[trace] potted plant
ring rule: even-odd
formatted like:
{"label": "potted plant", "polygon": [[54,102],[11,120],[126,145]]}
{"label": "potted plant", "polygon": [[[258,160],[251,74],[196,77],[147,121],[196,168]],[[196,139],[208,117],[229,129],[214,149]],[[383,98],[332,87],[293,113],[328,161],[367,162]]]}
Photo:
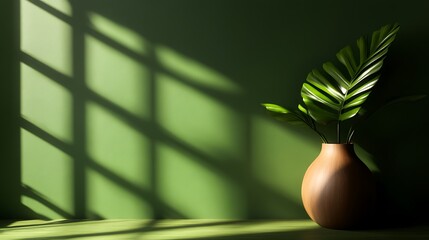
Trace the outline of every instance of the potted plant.
{"label": "potted plant", "polygon": [[[353,137],[357,125],[367,114],[364,109],[363,105],[379,80],[381,70],[389,48],[394,40],[399,29],[399,24],[385,25],[367,37],[361,37],[357,40],[355,48],[349,45],[339,51],[336,55],[338,62],[334,63],[330,61],[323,64],[321,69],[315,69],[310,72],[302,86],[301,93],[303,101],[296,110],[291,110],[276,104],[264,103],[263,106],[277,119],[292,123],[302,123],[314,130],[322,140],[322,148],[320,153],[307,170],[302,183],[302,198],[304,207],[311,218],[321,226],[339,229],[356,227],[360,225],[369,212],[374,201],[375,188],[370,170],[359,159],[354,152],[353,143]],[[328,135],[330,127],[334,129],[335,134]],[[394,100],[397,101],[403,100],[408,98]]]}

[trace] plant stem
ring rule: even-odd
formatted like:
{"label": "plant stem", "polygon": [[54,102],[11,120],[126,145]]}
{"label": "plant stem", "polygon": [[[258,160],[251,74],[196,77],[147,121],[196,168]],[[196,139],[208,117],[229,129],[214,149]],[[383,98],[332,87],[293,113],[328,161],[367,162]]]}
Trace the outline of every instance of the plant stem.
{"label": "plant stem", "polygon": [[317,127],[316,123],[313,118],[309,117],[311,121],[313,127],[312,127],[315,132],[319,135],[322,140],[323,143],[328,143],[328,141],[324,135],[317,129]]}
{"label": "plant stem", "polygon": [[337,142],[339,145],[340,141],[340,122],[342,121],[338,121],[337,124]]}
{"label": "plant stem", "polygon": [[305,119],[298,116],[306,125],[312,129],[318,134],[321,139],[323,143],[328,143],[328,141],[326,137],[318,130],[315,121],[310,116],[306,115],[305,114]]}
{"label": "plant stem", "polygon": [[349,143],[352,143],[353,135],[355,132],[355,130],[352,130],[351,134],[350,132]]}
{"label": "plant stem", "polygon": [[351,137],[350,139],[351,135],[351,134],[353,130],[353,126],[350,126],[350,127],[346,136],[346,143],[349,143],[347,144],[351,143]]}

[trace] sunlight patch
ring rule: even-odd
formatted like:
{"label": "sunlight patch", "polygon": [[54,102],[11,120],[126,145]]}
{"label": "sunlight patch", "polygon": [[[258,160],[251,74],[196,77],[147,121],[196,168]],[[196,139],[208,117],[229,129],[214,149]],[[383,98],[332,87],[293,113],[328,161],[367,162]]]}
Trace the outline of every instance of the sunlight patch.
{"label": "sunlight patch", "polygon": [[204,92],[198,91],[178,80],[167,75],[159,74],[156,78],[158,87],[156,92],[157,112],[157,118],[162,126],[164,128],[181,142],[201,152],[221,161],[230,161],[242,159],[245,149],[245,141],[243,137],[245,133],[245,127],[242,116],[233,110],[224,103],[208,96]]}
{"label": "sunlight patch", "polygon": [[159,61],[167,70],[171,71],[173,75],[177,74],[179,76],[184,78],[183,80],[201,87],[205,89],[210,89],[221,92],[237,94],[242,92],[240,87],[230,79],[222,74],[201,63],[194,59],[188,57],[179,53],[170,48],[163,46],[158,46],[156,49],[156,54]]}
{"label": "sunlight patch", "polygon": [[157,180],[160,186],[158,190],[160,197],[175,209],[184,214],[186,218],[203,218],[226,219],[244,217],[246,208],[243,189],[229,179],[234,178],[223,175],[226,174],[207,163],[208,159],[200,159],[190,153],[162,144],[158,144],[157,151],[159,156],[157,172]]}
{"label": "sunlight patch", "polygon": [[102,97],[132,114],[139,117],[149,117],[150,99],[150,75],[148,67],[141,64],[133,59],[128,57],[119,51],[89,35],[85,35],[85,42],[87,47],[85,59],[86,65],[86,69],[85,76],[88,87],[94,92]]}
{"label": "sunlight patch", "polygon": [[[65,212],[69,213],[73,211],[73,159],[69,156],[54,146],[48,143],[26,130],[21,129],[21,136],[22,144],[21,148],[22,174],[22,182],[35,190],[42,195],[42,197]],[[23,199],[25,205],[39,213],[53,219],[59,217],[55,211],[49,210],[49,206],[44,206],[42,203],[28,198]],[[65,216],[60,216],[64,218]]]}
{"label": "sunlight patch", "polygon": [[[41,62],[65,75],[72,76],[72,28],[66,23],[40,8],[27,1],[21,1],[21,26],[20,30],[21,42],[21,50]],[[60,2],[67,2],[65,1],[57,1]]]}
{"label": "sunlight patch", "polygon": [[57,138],[70,144],[73,140],[72,123],[73,99],[71,94],[66,88],[50,79],[32,68],[21,62],[21,114],[23,118]]}
{"label": "sunlight patch", "polygon": [[43,2],[55,9],[59,11],[68,16],[72,16],[72,7],[69,1],[63,0],[41,0],[41,2]]}
{"label": "sunlight patch", "polygon": [[89,12],[88,15],[91,27],[102,34],[111,39],[117,42],[127,48],[137,53],[142,55],[147,54],[148,50],[148,42],[141,36],[136,32],[109,19],[99,14],[93,12]]}
{"label": "sunlight patch", "polygon": [[149,143],[147,137],[143,136],[140,132],[122,121],[121,117],[111,113],[106,109],[90,101],[86,107],[86,111],[87,121],[86,119],[87,139],[87,151],[92,160],[103,167],[132,184],[145,187],[149,187],[150,173]]}

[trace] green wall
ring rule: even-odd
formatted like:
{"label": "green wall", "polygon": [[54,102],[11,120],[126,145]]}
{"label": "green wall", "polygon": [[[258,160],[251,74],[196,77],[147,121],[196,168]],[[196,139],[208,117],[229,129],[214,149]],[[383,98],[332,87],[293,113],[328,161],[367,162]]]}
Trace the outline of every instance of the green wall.
{"label": "green wall", "polygon": [[[283,218],[291,219],[307,218],[300,201],[300,183],[306,169],[320,149],[320,142],[310,130],[281,125],[268,117],[258,103],[275,102],[294,107],[299,101],[299,89],[308,72],[332,57],[343,46],[387,23],[400,22],[402,29],[386,61],[383,81],[376,91],[380,97],[371,99],[372,105],[397,94],[429,91],[425,71],[429,49],[425,43],[429,33],[429,18],[425,11],[429,4],[416,1],[119,1],[21,0],[15,14],[9,17],[19,23],[20,45],[14,65],[20,72],[9,76],[8,87],[16,92],[13,96],[3,89],[9,101],[5,106],[18,120],[11,118],[3,123],[12,142],[3,162],[4,169],[12,169],[11,184],[5,184],[11,197],[1,206],[7,210],[7,204],[17,204],[15,216],[54,218]],[[429,199],[424,190],[429,188],[425,147],[429,130],[423,115],[428,106],[428,100],[417,103],[392,107],[375,116],[357,135],[358,152],[377,174],[380,192],[379,215],[407,217],[417,220],[422,212],[428,212],[428,207],[420,206]]]}
{"label": "green wall", "polygon": [[20,155],[19,120],[20,116],[19,109],[19,57],[19,17],[19,12],[15,1],[0,1],[0,26],[2,33],[0,40],[0,70],[1,74],[0,87],[0,150],[1,154],[0,161],[0,218],[16,218],[18,209],[20,209],[20,197],[21,193],[20,176]]}

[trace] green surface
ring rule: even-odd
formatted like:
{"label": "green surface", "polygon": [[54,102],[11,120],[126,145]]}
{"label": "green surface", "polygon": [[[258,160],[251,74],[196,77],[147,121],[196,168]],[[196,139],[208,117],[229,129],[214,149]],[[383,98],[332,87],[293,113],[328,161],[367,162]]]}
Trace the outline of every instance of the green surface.
{"label": "green surface", "polygon": [[61,220],[49,221],[31,220],[8,223],[4,222],[6,226],[0,228],[0,239],[30,239],[34,240],[41,239],[142,239],[158,240],[189,239],[211,240],[232,239],[268,239],[272,240],[289,239],[318,239],[322,240],[343,239],[390,239],[394,240],[398,239],[411,240],[427,239],[429,235],[429,226],[420,226],[391,230],[373,230],[355,231],[333,230],[325,229],[308,220],[244,221],[218,220],[111,220],[97,221],[79,221]]}
{"label": "green surface", "polygon": [[[420,1],[297,1],[132,1],[4,0],[1,9],[2,40],[1,123],[0,210],[2,218],[40,218],[47,219],[70,218],[164,218],[307,219],[300,200],[300,185],[305,170],[319,152],[320,142],[310,130],[280,125],[264,113],[260,102],[289,103],[295,107],[300,99],[298,92],[309,70],[328,60],[335,52],[361,35],[390,22],[400,22],[401,31],[385,63],[382,82],[388,83],[381,97],[429,91],[426,71],[429,53],[426,42],[429,26],[428,3]],[[427,191],[419,191],[429,187],[425,143],[429,132],[424,115],[428,100],[405,108],[388,108],[378,115],[356,135],[360,156],[376,170],[381,184],[381,202],[378,213],[384,218],[406,221],[420,219],[429,212]],[[403,122],[413,123],[404,127]]]}

